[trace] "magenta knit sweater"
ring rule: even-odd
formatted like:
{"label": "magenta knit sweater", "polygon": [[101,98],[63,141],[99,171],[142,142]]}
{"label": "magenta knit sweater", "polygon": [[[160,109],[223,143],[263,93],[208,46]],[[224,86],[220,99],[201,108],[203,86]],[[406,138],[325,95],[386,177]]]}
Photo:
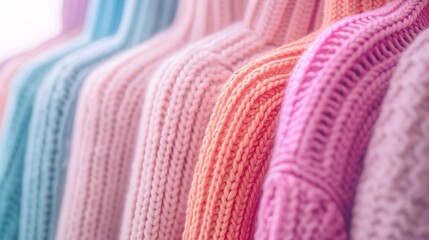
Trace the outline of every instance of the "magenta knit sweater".
{"label": "magenta knit sweater", "polygon": [[362,161],[373,125],[378,115],[381,102],[388,86],[391,75],[400,55],[420,32],[429,26],[429,11],[428,0],[403,0],[393,2],[382,8],[375,11],[349,18],[336,24],[315,41],[299,62],[291,78],[283,103],[273,156],[263,188],[263,194],[259,209],[256,239],[296,239],[339,240],[348,238],[351,218],[351,212],[356,184],[361,172]]}
{"label": "magenta knit sweater", "polygon": [[380,115],[375,126],[374,134],[371,138],[367,155],[364,161],[364,169],[357,188],[352,225],[352,239],[381,240],[408,240],[429,239],[429,133],[429,29],[421,33],[401,58],[390,85],[382,106]]}

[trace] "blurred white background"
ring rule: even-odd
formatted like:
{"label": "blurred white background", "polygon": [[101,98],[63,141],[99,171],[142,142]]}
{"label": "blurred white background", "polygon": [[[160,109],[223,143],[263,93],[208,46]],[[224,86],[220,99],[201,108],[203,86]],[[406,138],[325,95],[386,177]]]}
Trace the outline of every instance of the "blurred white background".
{"label": "blurred white background", "polygon": [[9,57],[33,47],[45,41],[59,33],[61,26],[62,0],[0,0],[0,62]]}

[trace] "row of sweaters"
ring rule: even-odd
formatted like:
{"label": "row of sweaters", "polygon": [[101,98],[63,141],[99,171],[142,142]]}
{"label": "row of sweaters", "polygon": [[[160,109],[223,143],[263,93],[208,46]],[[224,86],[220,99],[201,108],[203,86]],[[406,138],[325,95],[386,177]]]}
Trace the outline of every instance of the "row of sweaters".
{"label": "row of sweaters", "polygon": [[64,0],[63,31],[56,37],[34,49],[0,64],[0,240],[35,240],[198,239],[407,240],[429,239],[429,164],[426,160],[429,150],[429,0],[128,0]]}
{"label": "row of sweaters", "polygon": [[[194,181],[190,195],[187,218],[185,236],[194,239],[212,238],[249,239],[254,230],[252,223],[258,202],[262,182],[266,173],[280,106],[288,80],[296,63],[304,51],[320,31],[319,31],[284,46],[256,60],[237,71],[226,83],[218,99],[205,134],[194,176]],[[368,10],[382,6],[385,1],[366,1],[362,5],[357,1],[345,1],[325,0],[325,12],[322,22],[322,29],[345,16],[361,13]]]}
{"label": "row of sweaters", "polygon": [[[38,211],[46,212],[44,218],[39,218],[35,223],[31,223],[33,218],[21,218],[24,227],[20,227],[20,233],[25,234],[30,238],[48,226],[55,226],[47,222],[56,220],[58,213],[58,203],[61,196],[57,190],[64,180],[64,159],[68,159],[69,151],[68,147],[72,132],[72,123],[69,119],[73,119],[77,98],[80,91],[80,87],[92,68],[98,65],[101,61],[150,38],[156,33],[168,27],[174,16],[177,0],[164,0],[160,1],[142,0],[125,4],[123,12],[124,16],[118,27],[117,34],[94,43],[74,53],[70,54],[55,66],[39,87],[32,114],[29,133],[27,140],[23,186],[28,187],[23,189],[23,200],[21,204],[21,211],[28,211],[28,215],[24,212],[21,216],[31,216],[34,202],[33,194],[28,192],[40,189],[46,193],[39,198]],[[55,227],[49,231],[44,230],[46,236],[52,236],[55,232]],[[35,224],[39,226],[34,230],[25,228],[25,226],[31,226]],[[112,235],[110,231],[105,230],[105,235]],[[102,234],[98,239],[107,239]]]}
{"label": "row of sweaters", "polygon": [[[2,127],[0,130],[0,234],[0,239],[17,239],[20,219],[22,184],[22,159],[26,149],[19,148],[12,151],[6,143],[14,139],[7,139],[7,132],[6,128],[8,119],[14,119],[18,117],[15,113],[11,113],[11,105],[15,100],[13,96],[13,86],[18,84],[20,76],[31,78],[31,82],[36,81],[38,77],[43,75],[54,62],[62,56],[70,52],[73,48],[78,47],[78,42],[83,44],[84,40],[81,34],[85,32],[84,26],[86,10],[89,4],[87,0],[63,0],[62,29],[58,35],[30,51],[26,52],[7,60],[2,66],[0,70],[0,124]],[[21,144],[26,141],[26,135],[15,129],[14,132],[18,134],[17,142]],[[93,34],[95,39],[104,35],[100,30],[97,35]],[[26,91],[24,97],[29,96]],[[75,42],[74,46],[69,42]],[[28,114],[24,118],[29,119]],[[15,155],[10,154],[15,151]],[[9,159],[14,160],[9,163]],[[95,9],[100,6],[94,6]],[[110,24],[109,20],[106,24]]]}

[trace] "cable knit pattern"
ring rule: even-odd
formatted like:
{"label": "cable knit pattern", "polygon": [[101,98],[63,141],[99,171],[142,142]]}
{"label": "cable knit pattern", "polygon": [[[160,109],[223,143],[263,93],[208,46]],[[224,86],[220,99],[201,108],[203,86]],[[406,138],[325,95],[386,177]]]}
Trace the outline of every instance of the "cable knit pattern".
{"label": "cable knit pattern", "polygon": [[[252,225],[256,206],[258,202],[262,181],[268,165],[269,156],[274,136],[276,121],[286,85],[292,70],[300,56],[317,34],[316,33],[286,45],[236,71],[224,88],[217,102],[204,138],[191,189],[188,208],[185,234],[189,235],[198,229],[198,225],[211,218],[217,232],[230,238],[235,239],[239,238],[235,234],[239,233],[243,227]],[[325,11],[323,25],[325,26],[345,16],[361,12],[381,6],[385,1],[345,1],[327,0],[324,7]]]}
{"label": "cable knit pattern", "polygon": [[364,169],[358,185],[353,213],[352,230],[352,239],[383,240],[418,240],[429,239],[429,177],[429,70],[429,30],[426,30],[417,37],[401,58],[390,85],[382,106],[380,116],[376,123],[374,133],[371,139],[367,155],[364,161]]}
{"label": "cable knit pattern", "polygon": [[376,11],[352,17],[340,22],[327,30],[311,46],[300,60],[293,73],[283,102],[273,155],[263,189],[262,199],[259,208],[256,239],[348,239],[352,206],[356,184],[361,171],[363,157],[373,124],[378,115],[380,105],[386,91],[391,74],[401,52],[411,43],[418,33],[428,27],[429,7],[426,0],[396,1]]}
{"label": "cable knit pattern", "polygon": [[[242,15],[242,6],[244,2],[225,0],[216,2],[210,1],[180,1],[179,15],[172,27],[137,47],[129,50],[99,67],[85,82],[79,101],[76,118],[70,163],[63,211],[69,214],[74,214],[77,209],[84,208],[85,204],[111,206],[122,215],[122,203],[121,196],[125,196],[125,191],[129,176],[133,150],[135,146],[136,131],[140,117],[140,111],[144,94],[148,80],[162,59],[187,44],[231,23]],[[107,222],[120,222],[120,216],[113,219],[105,217],[99,217]],[[64,225],[69,224],[69,217],[65,217]],[[92,194],[93,191],[100,191],[98,195]],[[211,17],[207,14],[209,11],[215,15]],[[93,207],[86,207],[88,211]]]}
{"label": "cable knit pattern", "polygon": [[[298,34],[290,31],[289,26],[301,25],[297,29],[308,29],[314,19],[310,17],[313,11],[302,11],[318,7],[313,1],[252,1],[244,22],[231,27],[196,44],[170,59],[160,67],[150,82],[142,112],[136,153],[133,167],[131,187],[129,192],[126,213],[131,220],[131,229],[128,235],[122,235],[123,239],[180,239],[182,231],[172,234],[171,229],[184,229],[187,200],[195,165],[206,127],[216,101],[225,81],[229,78],[233,71],[258,55],[290,40],[289,36],[297,37]],[[295,10],[304,14],[300,16],[292,15]],[[306,21],[305,14],[311,19]]]}

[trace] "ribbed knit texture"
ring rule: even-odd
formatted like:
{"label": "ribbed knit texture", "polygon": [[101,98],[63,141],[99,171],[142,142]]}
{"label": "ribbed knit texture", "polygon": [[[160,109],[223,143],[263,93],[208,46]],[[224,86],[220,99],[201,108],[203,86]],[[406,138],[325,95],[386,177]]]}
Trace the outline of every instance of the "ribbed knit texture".
{"label": "ribbed knit texture", "polygon": [[[276,122],[287,82],[294,67],[300,56],[317,34],[317,32],[294,42],[281,47],[271,53],[256,60],[236,71],[228,81],[216,103],[216,106],[205,134],[193,180],[188,207],[185,236],[197,239],[200,231],[215,231],[217,237],[222,238],[237,239],[245,237],[239,232],[254,225],[253,220],[260,194],[261,185],[268,166],[270,153],[274,136]],[[325,5],[320,7],[324,10],[323,26],[325,26],[348,15],[360,13],[381,6],[385,1],[380,0],[350,1],[326,0]]]}
{"label": "ribbed knit texture", "polygon": [[[105,59],[129,47],[147,39],[170,24],[176,10],[176,0],[170,0],[154,1],[147,0],[143,1],[130,1],[126,3],[120,26],[114,36],[97,41],[90,45],[70,54],[56,65],[40,86],[34,104],[25,157],[21,211],[20,234],[23,239],[50,239],[54,237],[55,233],[63,188],[64,177],[68,159],[75,107],[81,84],[90,71]],[[106,209],[113,209],[111,205],[103,206],[97,204],[90,207],[91,211],[100,212],[111,218],[109,222],[105,216],[100,217],[109,223],[102,226],[94,217],[82,217],[88,213],[73,207],[73,215],[63,214],[66,218],[63,224],[59,225],[60,232],[57,238],[64,239],[112,239],[116,237],[119,227],[120,215],[114,213],[112,217]],[[81,235],[84,229],[82,225],[98,234]],[[79,225],[78,229],[74,224]]]}
{"label": "ribbed knit texture", "polygon": [[[24,158],[29,124],[31,116],[32,108],[36,93],[40,84],[57,61],[67,54],[87,44],[96,39],[112,34],[118,26],[116,16],[122,14],[114,9],[106,10],[106,5],[114,5],[117,9],[123,1],[104,1],[91,1],[91,6],[89,9],[89,16],[93,18],[85,23],[86,29],[78,38],[54,48],[33,59],[12,81],[10,86],[3,126],[0,136],[0,233],[7,239],[16,239],[18,234],[18,227],[20,220],[20,212]],[[101,18],[104,24],[98,24],[96,29],[94,23]],[[109,18],[105,19],[105,13]]]}
{"label": "ribbed knit texture", "polygon": [[[135,143],[136,135],[144,93],[151,75],[162,60],[185,45],[225,26],[242,17],[243,13],[244,1],[233,1],[229,0],[215,1],[180,1],[178,17],[171,28],[137,47],[126,52],[97,68],[85,82],[79,101],[74,131],[74,135],[66,189],[66,195],[63,212],[75,215],[76,209],[87,212],[92,211],[94,207],[84,206],[85,201],[94,206],[106,206],[99,213],[92,215],[106,222],[112,222],[119,226],[122,209],[123,195],[125,197]],[[114,215],[108,215],[110,211],[117,211]],[[67,223],[71,218],[65,218]]]}
{"label": "ribbed knit texture", "polygon": [[180,239],[184,228],[187,200],[195,165],[206,127],[216,101],[224,83],[231,76],[232,72],[260,54],[284,43],[289,42],[306,34],[314,24],[317,5],[314,1],[273,1],[250,1],[244,21],[228,28],[191,46],[163,64],[150,81],[143,109],[133,168],[132,177],[124,221],[131,224],[126,234],[122,235],[122,239]]}
{"label": "ribbed knit texture", "polygon": [[313,43],[300,60],[294,70],[283,102],[273,155],[263,189],[262,199],[259,208],[257,229],[255,239],[339,239],[347,239],[349,234],[352,206],[355,189],[361,170],[362,161],[373,124],[377,118],[381,102],[384,96],[394,67],[401,53],[413,40],[417,34],[429,26],[429,7],[426,0],[396,1],[376,11],[350,18],[336,24],[325,32]]}
{"label": "ribbed knit texture", "polygon": [[364,162],[364,169],[357,188],[355,204],[353,211],[351,235],[352,239],[383,240],[418,240],[429,239],[429,163],[428,159],[429,151],[429,30],[425,30],[416,39],[405,52],[401,58],[392,78],[377,121],[375,127]]}

